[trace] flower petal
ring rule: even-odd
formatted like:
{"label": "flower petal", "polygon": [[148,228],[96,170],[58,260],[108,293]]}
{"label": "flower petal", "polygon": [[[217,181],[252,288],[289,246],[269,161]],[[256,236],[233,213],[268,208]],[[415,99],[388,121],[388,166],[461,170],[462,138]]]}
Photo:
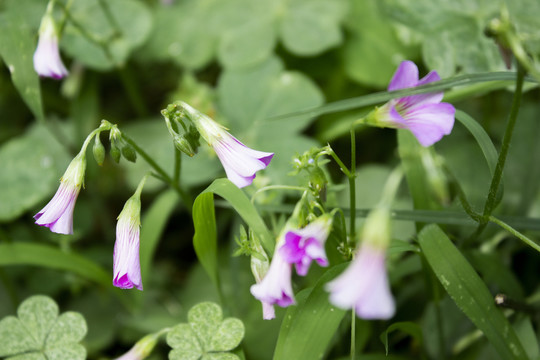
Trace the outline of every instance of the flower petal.
{"label": "flower petal", "polygon": [[415,136],[420,143],[422,145],[426,147],[431,145],[440,140],[445,135],[450,134],[454,124],[455,107],[448,103],[440,103],[438,104],[427,104],[411,108],[407,112],[404,116],[408,128]]}
{"label": "flower petal", "polygon": [[388,91],[392,91],[406,88],[413,87],[417,85],[419,76],[417,67],[414,62],[410,61],[402,61],[394,74],[390,83],[388,87]]}

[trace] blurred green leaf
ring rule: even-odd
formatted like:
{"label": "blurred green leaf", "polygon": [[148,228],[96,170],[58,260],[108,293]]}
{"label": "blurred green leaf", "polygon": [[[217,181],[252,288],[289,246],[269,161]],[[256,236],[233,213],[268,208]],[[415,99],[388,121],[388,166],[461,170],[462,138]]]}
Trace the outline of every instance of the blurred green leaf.
{"label": "blurred green leaf", "polygon": [[219,283],[217,259],[217,234],[214,209],[213,192],[203,192],[194,201],[192,214],[195,231],[193,238],[193,246],[198,258],[213,282],[215,286],[219,288]]}
{"label": "blurred green leaf", "polygon": [[344,269],[348,263],[335,266],[326,271],[313,288],[304,289],[297,296],[297,305],[288,307],[280,332],[274,355],[274,360],[303,359],[322,359],[346,311],[336,308],[328,302],[328,295],[323,286]]}
{"label": "blurred green leaf", "polygon": [[36,46],[35,37],[27,23],[27,19],[20,10],[19,6],[13,5],[10,10],[0,14],[0,55],[11,73],[12,80],[19,93],[34,115],[38,120],[43,121],[44,117],[39,79],[38,74],[35,72],[33,64],[33,55]]}
{"label": "blurred green leaf", "polygon": [[240,343],[244,335],[244,328],[243,324],[239,319],[233,318],[228,318],[223,320],[221,308],[217,304],[210,302],[204,302],[198,304],[189,310],[188,315],[188,323],[177,324],[167,335],[167,344],[173,348],[168,356],[172,360],[222,359],[239,360],[237,356],[227,352],[237,347]]}
{"label": "blurred green leaf", "polygon": [[39,359],[75,360],[86,358],[86,349],[78,343],[84,338],[87,331],[86,323],[81,314],[74,312],[66,312],[58,317],[58,307],[52,299],[45,296],[38,295],[26,299],[19,307],[17,312],[18,318],[9,316],[0,321],[0,356],[4,356],[8,359],[16,359],[20,360]]}
{"label": "blurred green leaf", "polygon": [[33,208],[47,198],[59,185],[59,180],[69,163],[69,154],[47,131],[44,126],[37,125],[30,128],[24,135],[14,138],[2,145],[0,149],[0,164],[2,164],[2,171],[0,171],[0,221],[9,221],[15,219],[26,211]]}
{"label": "blurred green leaf", "polygon": [[496,308],[493,297],[484,283],[472,267],[440,228],[435,225],[429,225],[422,230],[418,237],[421,248],[430,266],[445,289],[457,305],[467,316],[484,334],[503,359],[527,359],[526,354],[512,327],[500,309]]}
{"label": "blurred green leaf", "polygon": [[[64,50],[83,64],[98,70],[106,70],[123,65],[127,60],[131,52],[145,41],[150,32],[152,24],[151,14],[143,2],[128,0],[111,0],[107,1],[97,0],[75,1],[69,10],[70,16],[62,37],[61,45]],[[81,32],[80,28],[85,29]],[[75,26],[73,21],[77,22]]]}
{"label": "blurred green leaf", "polygon": [[396,331],[400,331],[409,335],[413,337],[413,338],[418,344],[421,348],[423,342],[423,338],[421,326],[416,323],[412,322],[396,322],[391,325],[380,335],[380,339],[383,343],[385,347],[386,353],[388,356],[388,336],[390,332]]}

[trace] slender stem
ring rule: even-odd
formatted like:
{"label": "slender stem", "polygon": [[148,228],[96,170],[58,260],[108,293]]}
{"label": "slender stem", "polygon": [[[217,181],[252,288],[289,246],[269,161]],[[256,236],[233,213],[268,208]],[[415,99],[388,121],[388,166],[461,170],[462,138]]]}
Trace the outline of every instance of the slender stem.
{"label": "slender stem", "polygon": [[328,145],[328,155],[329,155],[337,162],[339,166],[341,171],[348,177],[350,177],[351,173],[345,165],[333,150]]}
{"label": "slender stem", "polygon": [[350,202],[350,221],[349,242],[351,245],[355,245],[356,233],[356,181],[356,149],[355,134],[355,130],[354,126],[350,129],[351,143],[351,170],[348,176],[349,184],[350,192],[349,190]]}
{"label": "slender stem", "polygon": [[532,240],[523,234],[513,228],[509,225],[493,216],[490,216],[488,220],[498,225],[509,232],[516,237],[534,249],[540,252],[540,245],[536,243]]}
{"label": "slender stem", "polygon": [[165,181],[168,184],[177,192],[187,208],[190,213],[193,204],[192,200],[188,193],[181,189],[179,185],[173,181],[169,175],[151,158],[143,149],[138,146],[134,140],[133,140],[122,131],[122,138],[134,148],[139,154]]}
{"label": "slender stem", "polygon": [[173,181],[174,183],[180,185],[181,163],[182,159],[182,155],[180,151],[175,147],[175,160],[173,177]]}
{"label": "slender stem", "polygon": [[351,313],[351,345],[350,350],[351,360],[355,360],[355,355],[356,335],[356,316],[355,309],[353,306]]}
{"label": "slender stem", "polygon": [[518,65],[518,72],[516,82],[516,89],[514,95],[512,106],[509,118],[503,139],[502,146],[493,176],[490,187],[487,200],[484,207],[483,218],[484,216],[483,223],[487,223],[492,212],[496,204],[498,190],[502,176],[505,163],[513,133],[514,128],[519,110],[522,94],[522,90],[525,74],[522,67]]}

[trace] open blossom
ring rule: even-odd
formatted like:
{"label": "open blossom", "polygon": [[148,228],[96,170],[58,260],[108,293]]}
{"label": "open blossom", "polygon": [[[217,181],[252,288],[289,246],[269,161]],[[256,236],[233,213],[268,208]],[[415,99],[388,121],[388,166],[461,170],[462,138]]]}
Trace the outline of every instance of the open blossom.
{"label": "open blossom", "polygon": [[63,234],[73,234],[73,213],[77,197],[83,184],[86,165],[85,152],[81,152],[73,159],[61,179],[60,185],[56,193],[47,205],[34,216],[35,223],[39,225],[49,227],[52,232]]}
{"label": "open blossom", "polygon": [[291,281],[291,269],[292,265],[287,262],[282,256],[278,246],[275,252],[268,270],[263,279],[256,284],[252,285],[250,290],[253,296],[262,302],[263,306],[263,316],[265,319],[269,319],[273,318],[273,307],[271,312],[269,306],[278,305],[282,307],[286,307],[294,303],[294,296]]}
{"label": "open blossom", "polygon": [[264,169],[269,165],[274,153],[263,152],[252,149],[246,146],[225,130],[225,128],[207,116],[197,111],[183,102],[182,107],[191,114],[191,118],[200,134],[210,146],[212,146],[220,160],[230,181],[240,188],[250,185],[255,177],[257,171]]}
{"label": "open blossom", "polygon": [[125,204],[123,209],[118,217],[118,221],[116,229],[116,240],[114,248],[113,261],[114,274],[113,285],[123,289],[129,289],[135,287],[140,290],[143,290],[142,283],[139,254],[140,236],[140,210],[141,206],[140,199],[140,194],[146,178],[146,176],[141,182],[135,193]]}
{"label": "open blossom", "polygon": [[297,273],[302,276],[306,275],[313,259],[321,266],[328,266],[328,262],[324,248],[325,243],[330,231],[332,220],[331,215],[323,215],[302,229],[288,231],[285,236],[285,242],[279,250],[284,259],[291,264],[295,264]]}
{"label": "open blossom", "polygon": [[346,270],[338,277],[326,285],[326,289],[330,292],[330,302],[338,307],[345,309],[355,308],[357,316],[364,319],[387,319],[393,317],[395,310],[395,306],[393,298],[389,288],[385,266],[385,251],[368,245],[363,245],[352,262]]}
{"label": "open blossom", "polygon": [[[455,107],[448,103],[442,103],[443,92],[413,95],[391,100],[368,115],[366,122],[375,126],[397,128],[404,128],[410,130],[421,144],[426,147],[431,145],[438,141],[445,135],[450,134],[454,124]],[[436,71],[432,71],[419,80],[418,67],[411,61],[403,61],[396,71],[388,87],[388,91],[403,89],[423,85],[440,80],[439,76]]]}
{"label": "open blossom", "polygon": [[38,75],[45,77],[51,77],[57,79],[61,79],[69,73],[68,72],[63,63],[60,56],[58,44],[58,37],[54,22],[51,16],[48,13],[44,15],[40,28],[40,33],[37,47],[33,57],[34,68]]}
{"label": "open blossom", "polygon": [[389,287],[385,264],[385,254],[390,238],[390,216],[387,208],[376,208],[367,217],[362,234],[363,241],[352,262],[344,272],[326,285],[326,290],[330,292],[330,302],[338,307],[345,309],[355,308],[357,316],[364,319],[387,319],[393,317],[395,310],[395,303]]}

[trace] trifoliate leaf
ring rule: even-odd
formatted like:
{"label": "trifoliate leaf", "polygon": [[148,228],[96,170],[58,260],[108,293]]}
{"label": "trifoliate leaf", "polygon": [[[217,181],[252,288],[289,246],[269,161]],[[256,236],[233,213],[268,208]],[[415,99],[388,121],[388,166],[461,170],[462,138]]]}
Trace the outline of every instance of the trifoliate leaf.
{"label": "trifoliate leaf", "polygon": [[85,336],[87,329],[85,320],[79,313],[67,312],[58,317],[58,307],[52,299],[41,295],[29,297],[20,305],[17,312],[18,318],[9,316],[0,321],[0,357],[6,357],[6,360],[34,360],[38,359],[77,360],[86,358],[86,349],[78,343]]}
{"label": "trifoliate leaf", "polygon": [[227,352],[233,349],[239,345],[244,335],[244,325],[239,319],[233,318],[228,318],[222,321],[222,311],[218,304],[210,302],[204,302],[196,305],[188,312],[188,323],[179,324],[172,329],[167,336],[167,344],[173,348],[169,354],[169,359],[174,360],[240,360],[237,356]]}

